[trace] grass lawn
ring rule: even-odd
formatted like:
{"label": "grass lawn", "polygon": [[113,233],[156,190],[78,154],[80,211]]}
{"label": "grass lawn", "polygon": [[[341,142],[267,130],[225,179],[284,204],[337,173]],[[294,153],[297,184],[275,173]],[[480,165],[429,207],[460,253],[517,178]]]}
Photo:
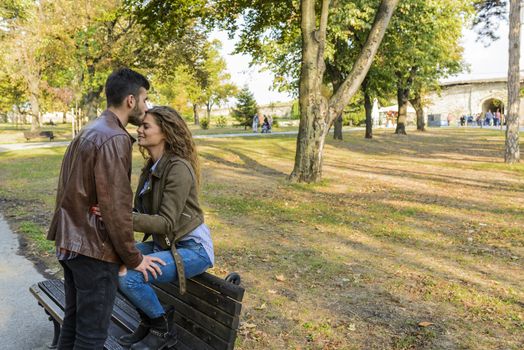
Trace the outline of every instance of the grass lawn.
{"label": "grass lawn", "polygon": [[[236,349],[521,349],[524,342],[524,164],[509,166],[502,163],[504,134],[496,130],[462,129],[432,129],[424,134],[410,131],[408,136],[393,135],[391,130],[375,130],[373,140],[364,140],[362,131],[346,133],[344,142],[328,140],[324,155],[324,181],[313,185],[287,183],[284,177],[292,171],[296,137],[197,139],[203,167],[202,200],[215,242],[216,265],[211,272],[223,277],[230,271],[240,272],[247,290]],[[63,148],[0,153],[0,207],[14,228],[28,239],[28,250],[42,260],[54,263],[52,247],[42,238],[52,212],[55,189]],[[142,161],[136,151],[133,174],[135,184]]]}
{"label": "grass lawn", "polygon": [[[23,133],[30,130],[30,124],[18,125],[4,123],[0,123],[0,144],[27,142]],[[229,125],[223,128],[217,127],[213,124],[209,129],[204,130],[199,126],[192,123],[188,123],[189,127],[194,135],[227,134],[252,133],[251,128],[244,129],[244,127],[232,126],[233,121],[230,121]],[[55,137],[54,141],[60,141],[71,140],[72,131],[71,128],[71,124],[59,124],[54,126],[44,125],[40,130],[53,131]],[[284,126],[280,127],[273,127],[272,132],[293,131],[298,131],[298,126]],[[128,124],[127,129],[131,135],[136,136],[137,127],[130,124]],[[30,142],[38,142],[47,141],[47,139],[41,138],[35,138],[30,140]],[[261,126],[258,131],[261,132]],[[299,121],[291,121],[295,123]]]}
{"label": "grass lawn", "polygon": [[[27,124],[23,124],[17,125],[9,123],[0,123],[0,144],[11,143],[27,142],[24,136],[24,131],[30,131],[31,125]],[[48,125],[43,125],[39,130],[48,131],[52,131],[55,137],[54,141],[59,141],[70,140],[72,132],[71,128],[71,124],[59,124],[54,126]],[[41,138],[35,138],[30,140],[30,142],[39,142],[46,141],[49,139]]]}

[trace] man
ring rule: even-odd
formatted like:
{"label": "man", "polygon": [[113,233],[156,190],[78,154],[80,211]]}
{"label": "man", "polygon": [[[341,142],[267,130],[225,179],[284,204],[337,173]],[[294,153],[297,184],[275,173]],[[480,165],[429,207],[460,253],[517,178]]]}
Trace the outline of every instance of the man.
{"label": "man", "polygon": [[[58,185],[55,210],[47,238],[55,241],[58,259],[64,270],[65,290],[65,315],[57,349],[103,349],[117,288],[119,264],[124,264],[145,274],[149,271],[155,276],[158,267],[154,262],[163,263],[157,259],[143,256],[135,247],[132,224],[132,194],[130,179],[133,139],[125,129],[126,123],[139,124],[145,113],[149,83],[143,75],[126,68],[122,68],[112,73],[106,81],[105,90],[108,108],[98,118],[81,130],[68,147],[64,156]],[[101,217],[94,214],[89,208],[98,204]]]}

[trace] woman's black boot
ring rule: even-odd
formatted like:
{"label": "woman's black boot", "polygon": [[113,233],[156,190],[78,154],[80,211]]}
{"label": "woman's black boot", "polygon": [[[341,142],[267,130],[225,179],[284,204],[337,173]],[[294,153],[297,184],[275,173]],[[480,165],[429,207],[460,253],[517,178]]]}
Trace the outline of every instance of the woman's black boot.
{"label": "woman's black boot", "polygon": [[131,348],[131,350],[159,350],[170,347],[176,344],[177,340],[175,336],[174,337],[174,332],[170,331],[169,326],[168,317],[165,315],[157,318],[151,319],[151,327],[147,336],[137,343],[134,344]]}
{"label": "woman's black boot", "polygon": [[145,313],[140,310],[138,310],[140,317],[141,321],[138,326],[133,333],[124,335],[119,338],[118,341],[119,344],[129,347],[133,344],[138,342],[145,338],[149,332],[149,330],[151,327],[151,320]]}

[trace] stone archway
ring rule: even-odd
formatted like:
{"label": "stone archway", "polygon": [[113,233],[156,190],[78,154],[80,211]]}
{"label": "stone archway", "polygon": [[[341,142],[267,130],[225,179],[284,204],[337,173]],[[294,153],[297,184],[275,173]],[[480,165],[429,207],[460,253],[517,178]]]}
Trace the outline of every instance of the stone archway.
{"label": "stone archway", "polygon": [[481,106],[482,114],[483,116],[489,110],[493,113],[495,113],[498,108],[503,115],[505,112],[505,106],[502,100],[495,97],[490,97],[492,98],[488,98],[483,101]]}

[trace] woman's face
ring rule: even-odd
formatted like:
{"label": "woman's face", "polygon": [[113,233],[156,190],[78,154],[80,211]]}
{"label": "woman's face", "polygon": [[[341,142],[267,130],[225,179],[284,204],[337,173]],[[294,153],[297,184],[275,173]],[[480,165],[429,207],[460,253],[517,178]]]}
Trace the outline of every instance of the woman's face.
{"label": "woman's face", "polygon": [[137,131],[138,135],[138,143],[139,145],[148,149],[159,147],[163,147],[165,140],[165,136],[162,131],[160,127],[157,123],[154,117],[150,114],[146,113],[142,123],[139,127]]}

